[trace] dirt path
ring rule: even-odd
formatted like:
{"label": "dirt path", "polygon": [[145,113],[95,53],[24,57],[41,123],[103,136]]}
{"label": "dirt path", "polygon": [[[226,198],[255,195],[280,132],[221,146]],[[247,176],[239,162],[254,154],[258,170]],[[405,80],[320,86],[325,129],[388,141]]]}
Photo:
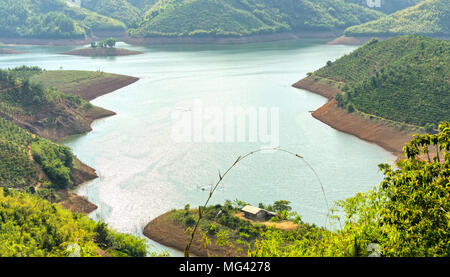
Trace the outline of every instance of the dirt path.
{"label": "dirt path", "polygon": [[249,221],[249,222],[253,224],[253,225],[258,224],[264,225],[268,227],[273,227],[281,230],[288,231],[294,230],[298,228],[300,226],[290,221],[272,222],[267,221],[263,222],[255,221],[249,219],[245,217],[243,213],[236,213],[235,216],[243,220]]}

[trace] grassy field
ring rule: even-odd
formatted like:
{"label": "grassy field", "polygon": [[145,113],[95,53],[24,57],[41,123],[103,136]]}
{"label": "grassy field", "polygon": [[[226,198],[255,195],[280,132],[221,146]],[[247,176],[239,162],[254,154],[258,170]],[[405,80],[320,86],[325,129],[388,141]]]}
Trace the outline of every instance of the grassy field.
{"label": "grassy field", "polygon": [[44,87],[48,87],[55,88],[61,91],[67,91],[76,89],[81,86],[85,86],[93,83],[94,82],[100,82],[111,79],[117,78],[118,75],[114,74],[97,71],[97,72],[88,71],[60,70],[55,71],[43,71],[42,73],[34,75],[31,80],[42,84]]}

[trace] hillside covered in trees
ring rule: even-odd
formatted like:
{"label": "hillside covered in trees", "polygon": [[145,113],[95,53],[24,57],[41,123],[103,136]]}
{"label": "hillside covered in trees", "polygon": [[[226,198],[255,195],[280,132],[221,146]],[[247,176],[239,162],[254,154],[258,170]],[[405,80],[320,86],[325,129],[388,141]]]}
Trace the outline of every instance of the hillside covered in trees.
{"label": "hillside covered in trees", "polygon": [[81,214],[73,213],[47,201],[35,195],[0,187],[0,257],[95,257],[105,256],[114,257],[143,257],[147,255],[146,244],[144,240],[128,234],[120,234],[110,229],[103,222],[96,222]]}
{"label": "hillside covered in trees", "polygon": [[126,29],[125,24],[117,20],[104,16],[98,14],[89,10],[72,6],[68,6],[65,0],[0,0],[0,31],[1,37],[7,37],[39,38],[48,39],[77,38],[82,38],[93,35],[94,33],[107,31],[124,32]]}
{"label": "hillside covered in trees", "polygon": [[308,79],[319,81],[325,81],[339,87],[342,93],[335,95],[340,107],[347,108],[351,113],[355,110],[368,114],[399,122],[422,126],[426,126],[429,131],[436,129],[439,122],[450,120],[450,84],[448,78],[450,74],[450,42],[419,36],[402,36],[382,41],[373,40],[350,54],[343,57],[314,72]]}
{"label": "hillside covered in trees", "polygon": [[384,14],[365,7],[350,3],[346,3],[342,0],[322,0],[318,1],[298,0],[275,1],[271,0],[228,0],[224,1],[214,0],[194,0],[190,1],[168,0],[160,0],[146,12],[143,22],[135,29],[130,30],[130,34],[135,37],[166,36],[241,36],[281,32],[324,31],[334,31],[379,18]]}
{"label": "hillside covered in trees", "polygon": [[424,0],[415,6],[402,10],[385,17],[359,25],[350,27],[345,32],[345,36],[391,36],[408,34],[425,35],[437,37],[446,37],[450,36],[450,0]]}
{"label": "hillside covered in trees", "polygon": [[[67,146],[60,145],[17,126],[22,125],[34,131],[33,125],[57,125],[63,123],[61,117],[67,116],[67,109],[88,109],[93,106],[78,96],[61,94],[57,89],[46,88],[41,84],[30,81],[44,73],[41,69],[36,67],[21,67],[0,72],[0,256],[16,257],[53,256],[146,256],[147,252],[145,241],[130,235],[116,233],[108,228],[105,223],[97,223],[76,212],[88,212],[94,210],[96,206],[70,191],[79,184],[96,177],[94,171],[81,163]],[[36,123],[29,118],[39,118],[39,114],[51,115]]]}

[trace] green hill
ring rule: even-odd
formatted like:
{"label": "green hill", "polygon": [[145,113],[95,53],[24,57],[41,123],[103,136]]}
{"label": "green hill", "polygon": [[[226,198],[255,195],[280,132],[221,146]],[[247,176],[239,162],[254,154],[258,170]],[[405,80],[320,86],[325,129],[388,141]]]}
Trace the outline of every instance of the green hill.
{"label": "green hill", "polygon": [[124,32],[126,28],[124,24],[120,21],[103,16],[83,8],[69,7],[64,0],[48,0],[44,1],[36,0],[0,0],[0,31],[1,37],[14,37],[37,38],[53,39],[70,38],[83,38],[86,36],[90,36],[94,33],[106,31]]}
{"label": "green hill", "polygon": [[29,191],[37,192],[43,197],[56,200],[56,196],[55,191],[61,189],[70,189],[74,183],[73,175],[76,159],[69,148],[51,142],[38,136],[32,134],[1,117],[0,118],[0,186],[10,188],[23,189]]}
{"label": "green hill", "polygon": [[130,34],[135,37],[166,36],[243,36],[278,32],[327,31],[333,31],[364,22],[380,18],[383,14],[355,4],[346,3],[342,0],[322,0],[318,1],[300,0],[289,0],[283,1],[267,0],[165,0],[160,0],[146,13],[143,21],[138,28],[130,30]]}
{"label": "green hill", "polygon": [[339,106],[346,107],[351,111],[355,109],[361,112],[391,120],[427,127],[427,129],[435,129],[439,122],[450,120],[450,84],[449,80],[450,72],[450,42],[445,40],[439,40],[421,36],[401,36],[380,42],[373,40],[351,53],[333,62],[315,72],[309,77],[318,80],[325,79],[342,89],[343,93],[336,96]]}
{"label": "green hill", "polygon": [[388,16],[356,26],[349,27],[345,32],[345,36],[392,36],[406,34],[410,34],[425,35],[439,37],[448,37],[450,34],[450,0],[424,0],[415,6],[402,10]]}
{"label": "green hill", "polygon": [[81,7],[88,9],[97,13],[103,15],[119,20],[129,25],[135,25],[140,19],[144,12],[140,9],[134,6],[126,0],[83,0]]}
{"label": "green hill", "polygon": [[8,189],[0,188],[0,257],[54,257],[77,256],[85,257],[100,256],[110,256],[121,257],[128,256],[143,257],[147,254],[145,240],[130,235],[118,233],[109,229],[104,223],[95,222],[86,216],[73,213],[34,195]]}
{"label": "green hill", "polygon": [[[378,8],[377,6],[371,8],[387,14],[390,14],[395,12],[417,4],[423,0],[379,0],[380,4]],[[368,7],[369,5],[367,0],[345,0],[345,2],[357,4],[364,7]],[[371,1],[375,3],[377,1]]]}

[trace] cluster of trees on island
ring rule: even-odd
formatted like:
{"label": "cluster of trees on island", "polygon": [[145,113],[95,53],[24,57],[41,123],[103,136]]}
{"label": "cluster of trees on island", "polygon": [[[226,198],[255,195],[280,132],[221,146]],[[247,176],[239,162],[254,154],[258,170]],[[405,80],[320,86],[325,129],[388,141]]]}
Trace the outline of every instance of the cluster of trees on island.
{"label": "cluster of trees on island", "polygon": [[97,42],[91,42],[91,48],[95,49],[98,48],[114,48],[116,44],[116,39],[112,38],[108,38],[108,39]]}

